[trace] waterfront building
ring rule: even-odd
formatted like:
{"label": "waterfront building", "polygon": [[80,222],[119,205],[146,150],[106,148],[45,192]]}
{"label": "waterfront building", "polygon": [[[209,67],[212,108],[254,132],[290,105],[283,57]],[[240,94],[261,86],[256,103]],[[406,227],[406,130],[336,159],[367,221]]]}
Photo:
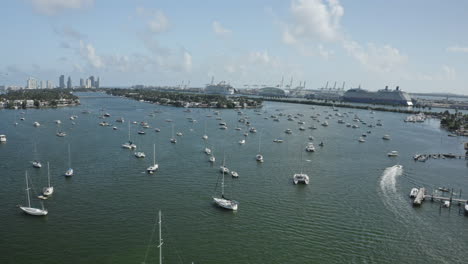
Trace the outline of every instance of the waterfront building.
{"label": "waterfront building", "polygon": [[85,89],[86,88],[92,88],[91,80],[90,79],[86,79]]}
{"label": "waterfront building", "polygon": [[221,82],[217,84],[210,84],[206,86],[205,91],[206,94],[215,94],[226,95],[230,95],[234,94],[235,90],[230,84],[228,84],[224,81]]}
{"label": "waterfront building", "polygon": [[42,80],[41,81],[41,89],[46,89],[47,88],[46,85],[46,81]]}
{"label": "waterfront building", "polygon": [[52,81],[48,80],[47,79],[46,84],[47,89],[51,89],[54,88],[53,85]]}
{"label": "waterfront building", "polygon": [[88,88],[94,88],[95,86],[95,77],[94,76],[90,76],[89,79],[91,82],[91,87]]}
{"label": "waterfront building", "polygon": [[37,80],[31,77],[29,77],[27,81],[26,89],[37,89]]}
{"label": "waterfront building", "polygon": [[80,78],[80,88],[85,88],[85,82],[83,78]]}

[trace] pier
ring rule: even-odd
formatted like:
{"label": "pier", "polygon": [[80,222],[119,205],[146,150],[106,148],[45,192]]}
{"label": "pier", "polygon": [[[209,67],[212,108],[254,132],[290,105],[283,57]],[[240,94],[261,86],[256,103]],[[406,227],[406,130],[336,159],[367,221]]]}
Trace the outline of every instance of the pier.
{"label": "pier", "polygon": [[[413,206],[420,206],[425,200],[429,200],[432,202],[436,201],[440,201],[442,205],[446,207],[450,207],[454,202],[458,204],[458,206],[459,206],[467,204],[468,200],[466,199],[461,199],[461,190],[459,191],[458,198],[455,198],[454,195],[453,188],[451,191],[449,196],[437,195],[434,194],[434,190],[431,194],[426,194],[426,188],[422,187],[421,189],[420,187],[416,196],[413,201]],[[448,189],[443,188],[445,189],[441,192],[448,192]],[[465,213],[468,213],[467,208],[465,208]]]}

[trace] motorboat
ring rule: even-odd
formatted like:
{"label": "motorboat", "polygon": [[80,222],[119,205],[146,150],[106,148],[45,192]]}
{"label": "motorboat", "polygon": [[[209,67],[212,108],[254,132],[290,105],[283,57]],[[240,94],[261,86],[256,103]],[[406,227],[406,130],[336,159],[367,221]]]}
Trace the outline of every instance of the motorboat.
{"label": "motorboat", "polygon": [[155,128],[155,132],[160,132],[161,130],[159,128]]}
{"label": "motorboat", "polygon": [[183,133],[181,132],[177,132],[176,135],[179,136],[183,136]]}
{"label": "motorboat", "polygon": [[357,140],[362,143],[366,141],[365,140],[363,137],[361,137]]}
{"label": "motorboat", "polygon": [[116,120],[116,122],[123,123],[124,122],[124,118],[122,117],[120,117],[120,118]]}
{"label": "motorboat", "polygon": [[216,160],[215,156],[211,155],[209,159],[209,162],[214,163]]}
{"label": "motorboat", "polygon": [[105,121],[103,121],[98,124],[101,126],[110,126],[110,124]]}
{"label": "motorboat", "polygon": [[139,130],[141,131],[136,132],[141,135],[147,134],[145,132],[145,131]]}
{"label": "motorboat", "polygon": [[381,138],[385,140],[390,140],[390,136],[389,135],[385,135]]}
{"label": "motorboat", "polygon": [[302,126],[300,127],[299,128],[300,131],[305,131],[306,129]]}
{"label": "motorboat", "polygon": [[273,142],[277,143],[281,143],[284,141],[282,139],[276,138],[278,139],[274,139]]}
{"label": "motorboat", "polygon": [[239,174],[235,171],[231,171],[231,173],[230,173],[232,177],[237,178],[239,177]]}
{"label": "motorboat", "polygon": [[7,141],[6,135],[0,135],[0,143],[8,142]]}
{"label": "motorboat", "polygon": [[40,125],[40,123],[39,122],[35,122],[32,124],[36,127],[39,127]]}
{"label": "motorboat", "polygon": [[242,144],[240,145],[245,144],[246,140],[245,142],[245,139],[243,139],[239,141],[239,144]]}
{"label": "motorboat", "polygon": [[288,128],[288,129],[285,130],[285,133],[288,134],[292,134],[292,130]]}
{"label": "motorboat", "polygon": [[61,120],[55,120],[56,125],[57,124],[61,124]]}
{"label": "motorboat", "polygon": [[36,160],[32,162],[33,167],[37,168],[41,168],[42,166],[42,164],[40,163],[41,162]]}
{"label": "motorboat", "polygon": [[227,128],[227,126],[220,126],[219,129],[221,129],[226,130]]}
{"label": "motorboat", "polygon": [[412,188],[410,192],[410,198],[416,198],[417,194],[418,194],[419,190],[418,188]]}
{"label": "motorboat", "polygon": [[136,143],[135,145],[132,141],[128,141],[130,142],[127,142],[123,144],[122,143],[122,148],[131,149],[135,149],[137,148]]}
{"label": "motorboat", "polygon": [[211,149],[210,149],[207,147],[205,147],[204,152],[208,155],[212,154],[211,153]]}
{"label": "motorboat", "polygon": [[390,157],[395,157],[399,155],[398,151],[392,151],[386,154]]}
{"label": "motorboat", "polygon": [[115,125],[113,128],[113,130],[117,130],[118,129]]}
{"label": "motorboat", "polygon": [[135,157],[140,158],[145,158],[146,156],[144,152],[136,152],[134,153]]}
{"label": "motorboat", "polygon": [[308,143],[308,144],[305,149],[307,152],[315,152],[315,148],[313,144],[314,143]]}
{"label": "motorboat", "polygon": [[305,184],[309,184],[309,177],[308,175],[303,173],[298,173],[300,174],[294,174],[293,179],[294,184],[302,183]]}
{"label": "motorboat", "polygon": [[313,142],[314,138],[313,136],[309,136],[308,138],[311,142],[312,140]]}
{"label": "motorboat", "polygon": [[170,142],[175,144],[176,142],[177,144],[177,140],[175,138],[171,138],[170,141]]}
{"label": "motorboat", "polygon": [[250,133],[255,133],[258,131],[253,127],[252,126],[249,130]]}
{"label": "motorboat", "polygon": [[208,138],[208,136],[206,134],[201,137],[205,140],[209,139]]}
{"label": "motorboat", "polygon": [[325,127],[329,125],[327,121],[324,121],[321,125]]}
{"label": "motorboat", "polygon": [[63,132],[58,132],[57,131],[56,136],[61,137],[65,137],[67,134],[66,133],[62,131]]}

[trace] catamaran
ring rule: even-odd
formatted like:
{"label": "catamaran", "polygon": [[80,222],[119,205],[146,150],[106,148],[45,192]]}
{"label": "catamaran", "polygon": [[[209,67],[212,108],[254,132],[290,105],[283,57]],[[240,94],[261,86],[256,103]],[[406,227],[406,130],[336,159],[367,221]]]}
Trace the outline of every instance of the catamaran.
{"label": "catamaran", "polygon": [[28,183],[28,177],[27,170],[25,175],[26,181],[26,189],[28,202],[28,206],[20,206],[20,209],[26,213],[31,215],[40,216],[44,216],[48,214],[48,211],[43,208],[43,203],[42,205],[42,209],[36,208],[32,208],[31,206],[29,190],[30,190]]}
{"label": "catamaran", "polygon": [[152,165],[147,168],[147,172],[150,174],[153,174],[159,167],[160,166],[156,163],[155,158],[155,143],[153,146],[153,165]]}
{"label": "catamaran", "polygon": [[303,153],[301,150],[301,158],[300,162],[301,166],[301,170],[300,173],[297,173],[293,175],[293,180],[294,184],[302,183],[307,184],[309,184],[309,176],[307,174],[303,173],[303,167],[302,160],[303,162],[302,153]]}

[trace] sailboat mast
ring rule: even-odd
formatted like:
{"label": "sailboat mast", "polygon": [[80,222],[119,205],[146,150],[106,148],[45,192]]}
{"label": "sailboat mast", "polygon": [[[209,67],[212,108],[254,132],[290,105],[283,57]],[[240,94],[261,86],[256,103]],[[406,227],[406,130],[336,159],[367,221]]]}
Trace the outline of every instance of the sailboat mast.
{"label": "sailboat mast", "polygon": [[223,157],[223,164],[222,177],[222,181],[221,185],[222,191],[222,198],[224,198],[224,182],[225,166],[225,154]]}
{"label": "sailboat mast", "polygon": [[31,207],[30,200],[29,190],[28,181],[28,175],[26,170],[25,176],[26,182],[26,187],[28,188],[26,188],[28,203],[28,207]]}
{"label": "sailboat mast", "polygon": [[155,159],[155,144],[153,144],[153,165],[155,165],[156,164]]}
{"label": "sailboat mast", "polygon": [[262,135],[260,132],[259,141],[259,148],[258,152],[260,155],[261,145],[261,135]]}
{"label": "sailboat mast", "polygon": [[71,167],[71,159],[70,148],[70,144],[68,144],[68,164],[70,169]]}
{"label": "sailboat mast", "polygon": [[161,211],[159,211],[159,246],[158,244],[159,250],[159,263],[162,264],[162,244],[163,246],[161,231],[162,220],[161,219]]}
{"label": "sailboat mast", "polygon": [[48,174],[48,183],[49,189],[51,187],[50,184],[50,173],[49,162],[47,162]]}
{"label": "sailboat mast", "polygon": [[130,143],[130,122],[128,122],[128,139]]}

